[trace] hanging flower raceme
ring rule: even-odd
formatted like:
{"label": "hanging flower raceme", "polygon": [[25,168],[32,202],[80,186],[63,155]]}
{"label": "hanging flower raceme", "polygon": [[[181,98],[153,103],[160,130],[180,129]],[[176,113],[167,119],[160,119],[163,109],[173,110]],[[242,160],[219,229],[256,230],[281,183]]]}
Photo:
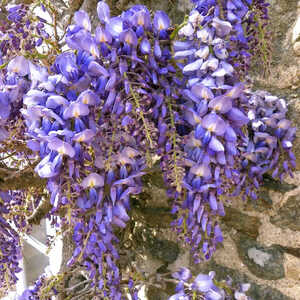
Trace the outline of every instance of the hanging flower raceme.
{"label": "hanging flower raceme", "polygon": [[[222,235],[218,224],[215,219],[217,215],[224,216],[224,208],[220,197],[228,191],[235,175],[235,157],[238,153],[238,140],[237,136],[242,134],[242,127],[248,123],[248,118],[244,111],[243,104],[246,100],[243,94],[244,86],[236,80],[234,70],[228,59],[227,41],[232,30],[232,26],[229,22],[220,20],[217,9],[214,13],[211,8],[209,14],[203,15],[196,10],[192,10],[187,24],[178,33],[184,39],[174,42],[175,57],[179,62],[186,81],[186,88],[182,91],[183,102],[181,106],[184,113],[185,126],[190,128],[190,132],[186,134],[185,153],[185,175],[182,187],[186,190],[186,200],[181,204],[175,205],[173,212],[177,212],[180,206],[179,217],[175,223],[179,231],[184,233],[185,241],[191,244],[196,261],[200,260],[199,247],[206,258],[210,258],[216,248],[216,244],[222,241]],[[180,211],[185,208],[185,212]]]}
{"label": "hanging flower raceme", "polygon": [[[205,15],[213,10],[215,16],[219,17],[223,22],[225,21],[230,23],[232,27],[231,33],[227,48],[229,56],[229,61],[235,68],[237,76],[244,77],[247,73],[250,66],[251,56],[261,56],[263,59],[265,64],[267,64],[267,58],[269,54],[268,35],[266,28],[268,17],[268,3],[264,0],[227,0],[223,1],[211,0],[209,1],[203,0],[191,1],[195,3],[195,9],[200,13]],[[243,24],[247,24],[247,29],[243,29]],[[218,30],[218,26],[217,24],[216,30]]]}
{"label": "hanging flower raceme", "polygon": [[[24,130],[22,125],[20,109],[23,104],[23,96],[29,90],[30,86],[37,82],[36,70],[43,70],[21,56],[16,56],[16,51],[10,52],[11,48],[18,50],[20,41],[13,34],[19,25],[18,13],[21,19],[23,16],[19,9],[10,9],[7,23],[1,25],[9,28],[4,35],[0,36],[0,62],[1,66],[0,75],[0,137],[2,153],[9,156],[16,150],[12,149],[7,150],[9,144],[13,144],[17,141],[23,139]],[[1,279],[0,288],[10,289],[17,281],[17,273],[21,271],[19,265],[19,261],[22,257],[21,252],[20,233],[27,224],[25,220],[26,216],[18,213],[18,208],[22,206],[24,201],[25,195],[25,191],[2,191],[0,197],[0,225],[1,229],[0,242],[0,249],[1,270],[0,275]],[[23,153],[18,153],[18,168],[24,156]],[[14,167],[15,160],[8,162],[4,160],[3,166],[7,164]],[[6,39],[8,34],[10,34],[9,42]],[[39,78],[42,78],[42,72],[39,72]]]}
{"label": "hanging flower raceme", "polygon": [[[82,14],[76,20],[76,25],[70,28],[67,40],[70,47],[87,51],[95,57],[95,61],[90,63],[88,70],[99,77],[95,86],[96,92],[103,101],[101,105],[101,118],[96,121],[99,126],[99,132],[93,143],[96,157],[96,166],[102,169],[102,173],[105,179],[105,185],[110,192],[107,196],[101,187],[100,191],[90,187],[88,201],[84,195],[80,199],[79,204],[83,210],[88,209],[93,205],[97,205],[102,217],[96,219],[90,219],[89,223],[102,228],[96,238],[106,245],[101,247],[94,259],[96,265],[99,254],[110,250],[116,253],[112,244],[117,239],[112,236],[112,224],[125,228],[128,219],[129,199],[130,194],[138,194],[141,190],[140,178],[146,165],[146,161],[143,157],[146,152],[147,164],[154,153],[164,154],[167,137],[164,130],[158,138],[156,126],[169,126],[162,121],[168,118],[166,102],[164,96],[171,97],[171,85],[175,70],[169,61],[171,57],[170,43],[167,39],[170,20],[164,12],[156,12],[152,25],[149,11],[142,5],[135,6],[118,17],[110,17],[109,7],[103,2],[98,3],[98,12],[101,24],[96,28],[95,39],[82,24],[89,21],[82,21],[87,16]],[[117,253],[110,258],[115,262],[110,265],[110,271],[106,278],[102,277],[98,284],[102,286],[114,286],[112,280],[115,276],[116,281],[120,280],[116,266]],[[88,257],[90,253],[80,246],[84,240],[82,233],[85,229],[78,225],[82,237],[78,243],[77,254],[83,252],[84,257]],[[77,37],[83,35],[86,41],[90,41],[89,46],[83,45]],[[90,264],[87,268],[92,272],[94,267]],[[157,142],[162,150],[156,150]],[[107,265],[108,261],[103,261],[103,265]],[[104,158],[108,158],[107,162],[103,163]],[[116,288],[111,293],[118,293]],[[104,236],[109,233],[110,239]],[[120,63],[113,67],[116,61]]]}
{"label": "hanging flower raceme", "polygon": [[[166,118],[166,106],[163,102],[163,91],[171,96],[170,79],[175,71],[171,64],[165,65],[171,57],[170,49],[162,46],[168,34],[169,18],[163,13],[158,11],[152,28],[149,11],[143,6],[136,6],[117,17],[111,17],[106,3],[100,2],[98,10],[101,24],[97,27],[95,37],[90,34],[90,22],[86,13],[80,11],[75,14],[76,25],[70,27],[67,38],[70,47],[79,50],[77,55],[71,52],[63,54],[56,59],[53,69],[58,75],[50,76],[35,89],[31,90],[25,98],[27,108],[23,111],[28,127],[28,133],[33,139],[30,144],[33,149],[38,149],[42,158],[35,170],[42,177],[49,178],[48,187],[51,193],[51,202],[54,207],[53,212],[57,211],[64,205],[72,205],[72,221],[75,226],[74,239],[76,243],[76,249],[69,263],[71,265],[77,261],[83,262],[91,278],[97,278],[96,284],[101,288],[99,292],[116,298],[120,296],[119,283],[121,279],[117,265],[118,254],[115,245],[118,240],[114,235],[113,225],[124,228],[129,218],[127,213],[130,207],[129,196],[141,192],[141,177],[146,166],[145,152],[149,159],[156,152],[157,134],[156,125],[162,118]],[[70,187],[71,193],[77,195],[73,202],[63,191],[71,178],[74,182]],[[95,277],[96,268],[100,263],[106,272],[99,271],[99,276]],[[96,208],[95,214],[85,216],[85,212]],[[148,35],[153,35],[154,42],[150,42]],[[64,165],[69,167],[69,175],[64,169]],[[147,49],[144,45],[149,43],[151,49]],[[152,91],[156,90],[156,97],[152,96]],[[160,86],[166,81],[166,86]]]}
{"label": "hanging flower raceme", "polygon": [[285,175],[293,176],[292,171],[296,166],[296,159],[292,149],[293,141],[295,137],[296,129],[286,117],[287,107],[285,100],[272,95],[264,91],[256,91],[248,94],[250,107],[248,114],[250,121],[248,135],[243,140],[243,144],[240,150],[243,158],[241,164],[240,172],[242,175],[236,189],[234,195],[242,193],[244,197],[251,197],[254,201],[258,197],[256,191],[263,182],[263,175],[269,173],[274,179],[278,178],[282,181]]}
{"label": "hanging flower raceme", "polygon": [[[18,279],[17,275],[21,270],[19,265],[19,261],[22,257],[21,250],[20,238],[16,230],[12,228],[13,221],[8,221],[8,215],[12,213],[16,201],[11,193],[2,191],[0,193],[0,256],[0,289],[8,289],[15,285]],[[24,221],[19,222],[15,219],[16,223],[20,227],[17,229],[22,229],[22,222]]]}
{"label": "hanging flower raceme", "polygon": [[[22,106],[23,96],[28,90],[30,86],[30,81],[26,77],[32,78],[32,74],[29,66],[35,67],[31,63],[22,56],[17,56],[9,61],[6,68],[0,71],[0,137],[0,141],[3,141],[8,138],[9,132],[12,128],[20,116],[20,112],[19,111]],[[5,62],[4,58],[2,62]]]}
{"label": "hanging flower raceme", "polygon": [[44,27],[46,22],[44,19],[35,17],[30,9],[29,5],[21,4],[13,6],[7,7],[7,19],[1,20],[0,23],[0,32],[4,32],[0,36],[0,51],[7,57],[11,57],[18,53],[22,50],[24,52],[28,51],[29,53],[34,54],[37,52],[36,47],[40,47],[45,39],[49,39],[49,35],[46,31]]}

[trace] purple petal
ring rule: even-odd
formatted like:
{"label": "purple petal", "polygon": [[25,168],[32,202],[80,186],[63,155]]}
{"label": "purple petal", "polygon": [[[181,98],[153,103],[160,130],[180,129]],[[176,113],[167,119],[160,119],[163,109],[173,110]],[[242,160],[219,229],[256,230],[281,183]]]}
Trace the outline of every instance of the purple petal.
{"label": "purple petal", "polygon": [[237,140],[237,136],[234,130],[231,126],[228,125],[226,128],[225,135],[224,134],[225,139],[229,142],[235,142]]}
{"label": "purple petal", "polygon": [[158,40],[155,40],[154,45],[154,53],[155,57],[160,58],[162,55],[162,53],[159,42]]}
{"label": "purple petal", "polygon": [[212,210],[216,210],[218,209],[218,205],[216,197],[214,193],[212,191],[209,196],[209,203]]}
{"label": "purple petal", "polygon": [[95,31],[95,39],[97,43],[111,43],[112,41],[112,37],[110,33],[106,30],[100,26],[97,26],[96,30]]}
{"label": "purple petal", "polygon": [[[31,89],[33,90],[29,90],[27,94],[24,96],[23,103],[27,105],[28,106],[39,105],[44,103],[45,99],[47,96],[47,94],[42,91]],[[0,92],[0,97],[1,105],[4,100],[3,98],[3,93]],[[4,96],[5,98],[5,93]]]}
{"label": "purple petal", "polygon": [[102,66],[96,62],[94,61],[93,61],[89,63],[88,68],[88,73],[89,71],[92,75],[99,76],[109,77],[109,72]]}
{"label": "purple petal", "polygon": [[130,158],[134,158],[136,156],[140,154],[138,151],[130,147],[125,147],[122,151],[122,153]]}
{"label": "purple petal", "polygon": [[200,124],[201,122],[201,117],[191,108],[190,108],[186,110],[185,114],[185,118],[191,125],[195,126],[196,124]]}
{"label": "purple petal", "polygon": [[113,208],[113,212],[115,216],[119,217],[121,219],[126,222],[130,219],[127,213],[125,208],[124,207],[120,202],[121,201],[118,201],[116,206]]}
{"label": "purple petal", "polygon": [[80,102],[72,102],[69,107],[65,109],[63,116],[65,119],[74,118],[72,117],[78,118],[81,116],[85,116],[89,114],[89,109],[87,105]]}
{"label": "purple petal", "polygon": [[209,53],[209,47],[205,45],[206,46],[202,46],[195,52],[195,56],[200,58],[205,59],[208,57]]}
{"label": "purple petal", "polygon": [[112,17],[106,24],[106,30],[114,37],[118,38],[121,33],[122,33],[123,29],[123,20],[119,17]]}
{"label": "purple petal", "polygon": [[239,83],[237,84],[224,95],[233,99],[235,99],[239,97],[240,97],[243,92],[245,87],[244,86],[242,83]]}
{"label": "purple petal", "polygon": [[211,55],[203,64],[201,67],[202,72],[203,71],[207,71],[205,70],[209,69],[213,71],[217,70],[217,69],[219,65],[219,60],[214,57]]}
{"label": "purple petal", "polygon": [[282,119],[284,120],[280,120],[277,124],[277,127],[281,129],[285,130],[289,129],[291,125],[291,121],[290,121],[286,119]]}
{"label": "purple petal", "polygon": [[213,109],[217,112],[223,113],[227,113],[232,107],[232,101],[229,97],[223,96],[218,96],[210,101],[208,106]]}
{"label": "purple petal", "polygon": [[90,129],[86,129],[74,135],[73,140],[77,142],[87,142],[91,141],[91,140],[95,135],[94,131]]}
{"label": "purple petal", "polygon": [[144,8],[135,13],[134,17],[134,21],[135,25],[142,26],[146,28],[148,28],[150,26],[151,20],[150,14],[148,9],[144,7]]}
{"label": "purple petal", "polygon": [[113,216],[112,223],[121,228],[125,228],[126,226],[126,224],[122,219],[115,216]]}
{"label": "purple petal", "polygon": [[4,128],[0,128],[0,142],[3,141],[9,137],[9,132]]}
{"label": "purple petal", "polygon": [[216,30],[216,34],[220,37],[224,37],[229,34],[232,28],[232,24],[226,21],[221,20],[217,17],[216,16],[213,20],[212,25]]}
{"label": "purple petal", "polygon": [[91,31],[91,23],[89,17],[89,16],[85,11],[81,10],[75,12],[74,19],[77,25],[83,28],[88,31]]}
{"label": "purple petal", "polygon": [[45,178],[50,178],[55,176],[58,174],[55,170],[55,167],[52,162],[48,161],[49,162],[44,163],[43,159],[35,168],[35,170],[38,174],[40,177]]}
{"label": "purple petal", "polygon": [[72,53],[63,53],[56,58],[55,65],[58,70],[68,79],[66,80],[74,81],[78,79],[78,73],[79,71],[76,64],[76,58],[74,54]]}
{"label": "purple petal", "polygon": [[191,271],[188,269],[184,267],[181,267],[179,271],[172,274],[172,276],[173,278],[187,282],[191,277]]}
{"label": "purple petal", "polygon": [[210,132],[212,132],[216,134],[217,135],[222,135],[224,134],[226,129],[226,125],[223,119],[216,114],[214,113],[210,113],[203,118],[202,125],[205,128]]}
{"label": "purple petal", "polygon": [[103,1],[99,1],[97,5],[97,13],[100,21],[104,22],[105,23],[109,21],[110,17],[110,9],[108,5]]}
{"label": "purple petal", "polygon": [[190,170],[191,173],[199,177],[203,177],[209,179],[207,178],[211,178],[211,171],[209,166],[207,165],[201,164],[203,165],[194,165]]}
{"label": "purple petal", "polygon": [[88,188],[92,188],[103,187],[104,185],[104,180],[103,176],[100,175],[96,173],[92,173],[85,177],[81,183],[81,185],[84,189]]}
{"label": "purple petal", "polygon": [[157,31],[166,30],[170,27],[170,20],[167,14],[163,11],[157,11],[154,16],[153,22],[154,26],[154,27]]}
{"label": "purple petal", "polygon": [[217,152],[223,151],[224,153],[224,148],[223,144],[215,137],[213,135],[209,143],[209,148],[214,151]]}
{"label": "purple petal", "polygon": [[50,150],[54,150],[58,152],[59,154],[63,155],[67,155],[72,158],[73,157],[75,156],[75,151],[73,147],[68,143],[61,140],[57,138],[53,138],[49,143],[48,146]]}
{"label": "purple petal", "polygon": [[129,45],[136,46],[138,41],[137,37],[135,33],[132,29],[130,29],[123,31],[120,35],[120,40]]}
{"label": "purple petal", "polygon": [[40,149],[40,143],[34,140],[28,140],[26,144],[27,144],[27,147],[33,151],[39,151]]}
{"label": "purple petal", "polygon": [[201,42],[210,44],[212,42],[214,33],[213,34],[213,30],[210,28],[206,27],[202,29],[198,31],[197,30],[197,35],[198,39],[202,40],[201,41]]}
{"label": "purple petal", "polygon": [[199,59],[191,63],[186,65],[183,69],[182,71],[185,75],[185,73],[194,72],[198,70],[199,70],[202,65],[203,61],[203,59]]}
{"label": "purple petal", "polygon": [[174,41],[173,45],[175,53],[177,51],[179,51],[186,50],[191,48],[193,46],[193,42],[191,41]]}
{"label": "purple petal", "polygon": [[214,228],[215,241],[216,240],[218,242],[223,242],[223,235],[219,225],[217,223]]}
{"label": "purple petal", "polygon": [[26,76],[29,72],[29,64],[27,59],[26,59],[22,56],[17,56],[8,63],[7,70],[9,72],[16,73],[20,76]]}
{"label": "purple petal", "polygon": [[249,121],[248,117],[241,111],[240,110],[236,108],[232,108],[227,114],[227,117],[232,121],[238,126],[241,127],[247,124]]}
{"label": "purple petal", "polygon": [[194,49],[191,49],[187,50],[179,51],[175,52],[174,57],[176,59],[183,59],[188,57],[194,54],[196,50]]}
{"label": "purple petal", "polygon": [[191,89],[191,92],[200,99],[202,99],[209,100],[214,98],[214,94],[212,93],[211,89],[207,87],[202,84],[198,83],[198,84],[193,85]]}
{"label": "purple petal", "polygon": [[69,103],[69,101],[65,98],[59,95],[53,95],[49,97],[48,98],[46,102],[46,107],[48,108],[55,109],[59,106],[67,106]]}
{"label": "purple petal", "polygon": [[209,275],[203,274],[199,274],[195,279],[193,283],[194,288],[200,292],[204,292],[205,293],[209,291],[210,289],[214,287],[214,285],[213,281]]}
{"label": "purple petal", "polygon": [[87,105],[94,105],[98,102],[98,98],[96,94],[91,90],[85,90],[79,95],[77,101]]}
{"label": "purple petal", "polygon": [[140,49],[143,54],[150,54],[151,49],[151,45],[148,39],[147,38],[143,38],[143,39],[140,44]]}

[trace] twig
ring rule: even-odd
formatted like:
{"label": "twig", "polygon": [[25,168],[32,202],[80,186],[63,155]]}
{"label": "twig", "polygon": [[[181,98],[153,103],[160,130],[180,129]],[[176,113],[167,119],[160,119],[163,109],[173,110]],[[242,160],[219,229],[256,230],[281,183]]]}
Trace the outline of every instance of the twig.
{"label": "twig", "polygon": [[49,198],[42,200],[39,206],[34,210],[33,214],[29,216],[27,220],[29,224],[32,224],[39,225],[41,221],[47,214],[51,209],[52,207],[51,203]]}
{"label": "twig", "polygon": [[92,282],[92,281],[91,279],[87,279],[87,280],[82,281],[77,284],[76,284],[73,286],[66,289],[66,291],[72,291],[76,289],[78,287],[84,284]]}

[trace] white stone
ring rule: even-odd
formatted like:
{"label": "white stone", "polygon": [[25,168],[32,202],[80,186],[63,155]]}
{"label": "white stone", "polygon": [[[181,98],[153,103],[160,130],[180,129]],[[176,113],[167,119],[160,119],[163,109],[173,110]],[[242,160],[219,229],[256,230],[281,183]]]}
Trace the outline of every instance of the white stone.
{"label": "white stone", "polygon": [[262,267],[264,267],[264,265],[272,256],[271,254],[264,252],[255,248],[251,248],[249,249],[248,250],[248,254],[249,258],[253,260],[254,262]]}
{"label": "white stone", "polygon": [[293,29],[292,41],[293,45],[298,39],[299,41],[300,35],[300,17],[299,15],[295,25]]}
{"label": "white stone", "polygon": [[293,46],[293,49],[296,55],[299,56],[300,56],[300,41],[296,42]]}

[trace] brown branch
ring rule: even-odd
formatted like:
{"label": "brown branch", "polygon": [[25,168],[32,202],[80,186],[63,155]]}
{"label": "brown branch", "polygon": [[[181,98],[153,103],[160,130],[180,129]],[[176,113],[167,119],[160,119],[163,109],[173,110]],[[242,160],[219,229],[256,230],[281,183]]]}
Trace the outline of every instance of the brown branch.
{"label": "brown branch", "polygon": [[39,177],[30,169],[19,170],[14,168],[4,167],[1,164],[0,171],[0,190],[6,191],[9,190],[22,190],[26,189],[30,187],[41,187],[45,186],[46,182],[46,180]]}
{"label": "brown branch", "polygon": [[41,221],[47,214],[51,209],[52,207],[51,203],[49,198],[45,199],[43,199],[39,205],[34,211],[27,219],[28,223],[30,224],[39,225]]}
{"label": "brown branch", "polygon": [[87,279],[87,280],[82,281],[78,283],[71,287],[67,288],[66,289],[66,290],[68,293],[73,291],[79,287],[80,286],[84,284],[87,284],[92,282],[92,281],[91,279]]}

